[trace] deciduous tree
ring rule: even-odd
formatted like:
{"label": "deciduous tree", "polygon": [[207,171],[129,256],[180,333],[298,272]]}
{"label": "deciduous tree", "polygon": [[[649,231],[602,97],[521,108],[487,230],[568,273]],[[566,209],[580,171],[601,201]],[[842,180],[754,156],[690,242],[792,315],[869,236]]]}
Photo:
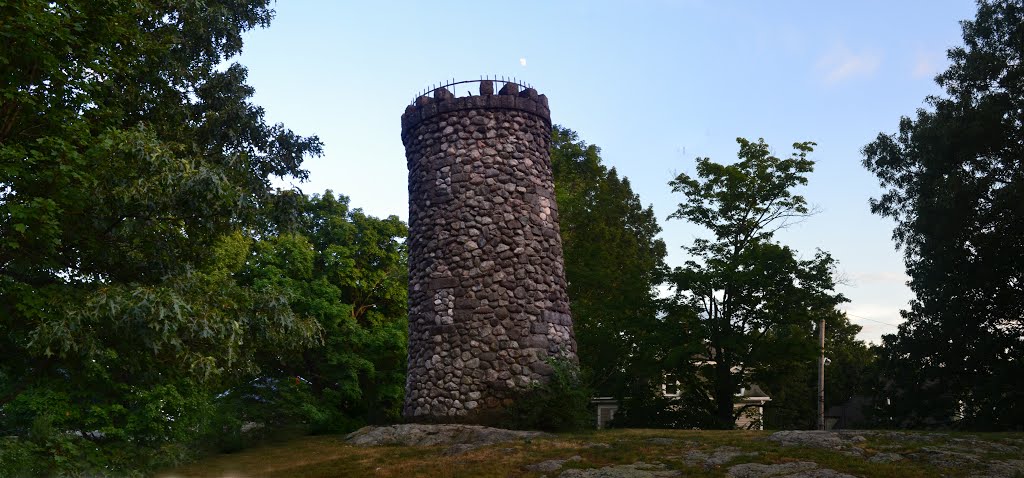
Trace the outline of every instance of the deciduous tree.
{"label": "deciduous tree", "polygon": [[678,302],[697,313],[692,325],[706,349],[701,355],[702,375],[710,385],[717,425],[723,428],[733,428],[735,419],[734,396],[750,380],[751,371],[769,367],[782,367],[791,362],[813,361],[817,349],[813,335],[807,332],[822,315],[832,314],[836,305],[846,299],[834,292],[834,261],[828,253],[818,250],[811,259],[800,259],[792,249],[773,241],[774,233],[791,221],[805,217],[810,213],[805,199],[791,190],[806,183],[814,163],[806,157],[815,143],[796,143],[791,157],[783,159],[773,156],[764,141],[753,142],[740,138],[739,161],[733,164],[716,163],[707,158],[697,158],[695,178],[683,173],[670,183],[674,191],[684,195],[684,200],[670,218],[687,220],[711,231],[713,239],[697,239],[686,250],[694,257],[673,273]]}
{"label": "deciduous tree", "polygon": [[[315,319],[322,329],[324,343],[301,351],[267,351],[262,357],[262,374],[247,387],[239,387],[231,390],[234,397],[263,395],[263,403],[241,403],[237,411],[247,420],[305,422],[318,431],[342,431],[367,424],[399,420],[405,382],[407,318],[407,258],[404,240],[408,233],[407,226],[394,215],[380,220],[350,207],[348,198],[328,191],[322,195],[305,196],[296,194],[282,202],[299,212],[292,229],[266,236],[255,242],[252,254],[240,275],[243,284],[256,288],[271,288],[286,291],[291,309],[297,315]],[[275,383],[298,382],[301,394],[281,395],[267,393],[265,385],[268,380]]]}
{"label": "deciduous tree", "polygon": [[[210,387],[255,370],[257,353],[264,347],[285,348],[310,344],[317,335],[314,322],[295,315],[281,291],[271,287],[244,287],[233,278],[248,253],[243,234],[269,196],[271,176],[305,179],[302,158],[321,153],[320,141],[265,122],[262,109],[252,103],[244,66],[223,63],[241,50],[243,31],[268,24],[273,14],[266,1],[159,2],[142,0],[28,1],[0,2],[0,205],[0,434],[25,436],[32,430],[54,429],[54,436],[37,433],[43,456],[61,456],[60,463],[96,464],[92,445],[74,445],[72,437],[84,437],[97,444],[156,447],[193,435]],[[126,457],[123,466],[138,466]]]}
{"label": "deciduous tree", "polygon": [[[825,315],[826,329],[825,354],[829,361],[825,369],[825,400],[826,412],[830,407],[846,405],[853,400],[852,407],[858,407],[859,415],[846,418],[857,421],[843,423],[844,426],[862,427],[873,423],[869,415],[872,401],[876,398],[877,366],[875,353],[856,337],[862,327],[850,322],[845,313],[837,310]],[[764,426],[773,429],[814,429],[817,425],[817,403],[818,369],[816,360],[808,360],[802,355],[800,360],[769,361],[751,372],[751,380],[762,388],[771,398],[764,408]],[[817,324],[806,323],[802,326],[799,332],[803,337],[817,337]],[[779,354],[787,353],[780,349]]]}

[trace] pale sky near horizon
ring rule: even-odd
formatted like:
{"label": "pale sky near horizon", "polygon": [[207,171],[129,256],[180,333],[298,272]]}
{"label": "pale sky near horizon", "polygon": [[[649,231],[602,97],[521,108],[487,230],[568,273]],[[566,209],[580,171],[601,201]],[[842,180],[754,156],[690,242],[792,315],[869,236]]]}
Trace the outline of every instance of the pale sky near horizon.
{"label": "pale sky near horizon", "polygon": [[669,249],[668,265],[679,266],[688,258],[682,248],[704,231],[678,220],[666,221],[681,200],[666,184],[680,172],[693,173],[696,156],[727,163],[736,160],[736,137],[764,138],[779,157],[790,155],[793,142],[809,140],[819,144],[810,156],[817,164],[802,194],[821,212],[779,234],[778,239],[810,258],[817,247],[832,253],[848,283],[838,289],[852,301],[841,306],[863,330],[859,338],[877,343],[901,321],[899,312],[910,298],[901,254],[891,240],[892,221],[870,214],[867,201],[881,192],[874,177],[861,166],[861,148],[881,133],[895,133],[900,117],[913,115],[927,96],[941,93],[932,78],[947,67],[946,48],[961,44],[960,20],[973,18],[976,4],[970,0],[825,2],[817,1],[748,2],[687,0],[464,2],[344,2],[300,0],[273,4],[278,15],[268,28],[249,33],[239,62],[249,68],[249,82],[256,90],[254,102],[265,108],[268,121],[281,122],[300,135],[318,135],[325,144],[325,156],[307,161],[311,180],[298,186],[308,194],[330,190],[350,197],[353,205],[373,215],[407,217],[406,171],[399,117],[418,91],[447,79],[476,79],[485,74],[518,77],[549,97],[553,122],[576,131],[582,140],[601,147],[603,162],[628,178],[643,203],[653,205]]}

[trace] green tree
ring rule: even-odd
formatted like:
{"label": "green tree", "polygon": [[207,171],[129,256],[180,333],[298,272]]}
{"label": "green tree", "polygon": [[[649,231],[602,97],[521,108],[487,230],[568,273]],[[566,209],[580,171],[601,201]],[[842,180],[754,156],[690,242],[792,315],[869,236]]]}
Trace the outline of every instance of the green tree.
{"label": "green tree", "polygon": [[581,365],[592,378],[596,394],[624,397],[635,383],[661,382],[660,351],[651,341],[663,338],[664,324],[661,320],[656,288],[664,279],[666,247],[657,236],[661,231],[651,207],[643,207],[627,178],[620,178],[616,170],[602,165],[599,148],[581,141],[576,133],[556,125],[552,132],[551,154],[569,294]]}
{"label": "green tree", "polygon": [[813,162],[806,157],[815,143],[795,143],[792,157],[783,160],[773,156],[764,141],[753,142],[740,138],[739,162],[728,165],[716,163],[707,158],[697,158],[695,179],[683,172],[669,184],[686,198],[670,218],[687,220],[711,230],[715,239],[697,239],[686,249],[694,258],[673,272],[678,302],[696,312],[692,326],[705,346],[701,375],[709,382],[717,426],[732,429],[735,419],[734,396],[750,379],[752,371],[813,360],[817,349],[813,335],[807,331],[823,314],[832,314],[836,305],[846,299],[834,292],[834,262],[830,255],[819,250],[812,259],[799,259],[795,251],[772,240],[775,232],[792,220],[806,217],[809,213],[805,199],[792,193],[792,189],[807,182],[805,175],[812,171]]}
{"label": "green tree", "polygon": [[[243,235],[269,197],[271,176],[305,179],[302,158],[321,153],[319,139],[299,137],[280,125],[267,125],[262,109],[248,101],[253,93],[242,65],[220,66],[242,49],[242,32],[269,23],[273,13],[266,1],[165,2],[126,0],[52,2],[28,0],[0,4],[0,197],[0,434],[34,437],[43,458],[36,473],[55,474],[60,463],[99,467],[108,465],[89,451],[141,446],[153,449],[194,437],[209,406],[209,392],[256,370],[261,349],[303,347],[318,337],[315,323],[293,313],[283,292],[273,287],[247,287],[234,280],[249,252]],[[120,451],[120,461],[107,471],[143,464]]]}
{"label": "green tree", "polygon": [[[825,408],[846,404],[855,399],[861,401],[853,405],[864,404],[860,411],[867,414],[869,406],[868,401],[873,398],[877,372],[875,353],[856,337],[862,327],[850,322],[843,312],[835,310],[825,316],[826,324],[825,353],[830,362],[825,369]],[[751,380],[762,388],[772,399],[764,408],[764,425],[773,429],[810,429],[816,427],[818,371],[817,361],[805,359],[783,363],[770,362],[752,372]],[[808,323],[801,326],[801,333],[808,337],[817,337],[817,325]],[[866,415],[861,422],[853,422],[852,426],[864,426],[870,424]]]}
{"label": "green tree", "polygon": [[[307,196],[292,194],[283,202],[300,211],[292,231],[282,231],[255,241],[254,251],[241,275],[243,283],[256,288],[272,288],[286,291],[295,314],[314,318],[323,330],[322,345],[287,354],[269,353],[263,356],[262,379],[232,390],[237,397],[273,396],[275,400],[242,403],[244,420],[284,423],[303,420],[319,431],[347,430],[364,424],[398,421],[404,393],[407,321],[407,258],[404,240],[408,232],[406,225],[395,216],[379,219],[368,216],[358,209],[350,210],[348,198],[327,191],[324,195]],[[302,393],[274,395],[266,393],[266,380],[300,386]]]}
{"label": "green tree", "polygon": [[951,66],[935,78],[946,94],[927,98],[928,109],[919,109],[915,118],[902,117],[897,134],[881,134],[863,149],[865,167],[877,176],[885,193],[871,201],[871,212],[896,220],[893,237],[898,247],[903,247],[910,287],[915,294],[897,334],[884,339],[892,408],[887,412],[899,425],[946,424],[959,417],[966,426],[984,428],[1020,428],[1024,422],[1024,391],[1012,377],[1024,376],[1024,165],[1024,1],[1001,1],[979,1],[976,19],[962,22],[964,46],[948,49]]}

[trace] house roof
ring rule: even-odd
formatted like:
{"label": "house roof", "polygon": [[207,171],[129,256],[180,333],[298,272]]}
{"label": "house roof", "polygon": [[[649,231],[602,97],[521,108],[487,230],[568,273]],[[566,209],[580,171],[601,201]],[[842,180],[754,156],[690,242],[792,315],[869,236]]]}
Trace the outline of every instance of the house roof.
{"label": "house roof", "polygon": [[740,396],[742,400],[759,401],[769,401],[772,399],[756,384],[750,384],[749,387],[744,387],[743,392]]}

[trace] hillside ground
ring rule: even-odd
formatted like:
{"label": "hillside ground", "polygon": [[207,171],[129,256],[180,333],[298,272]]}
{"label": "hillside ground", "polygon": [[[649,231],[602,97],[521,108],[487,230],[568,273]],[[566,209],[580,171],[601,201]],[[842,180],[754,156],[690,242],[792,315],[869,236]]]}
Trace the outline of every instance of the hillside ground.
{"label": "hillside ground", "polygon": [[860,431],[834,433],[820,432],[784,432],[618,429],[549,436],[488,445],[396,446],[361,447],[348,444],[343,436],[309,436],[230,454],[222,454],[157,474],[161,478],[182,477],[499,477],[678,476],[695,477],[840,476],[908,478],[924,477],[1024,477],[1024,433],[981,433]]}

